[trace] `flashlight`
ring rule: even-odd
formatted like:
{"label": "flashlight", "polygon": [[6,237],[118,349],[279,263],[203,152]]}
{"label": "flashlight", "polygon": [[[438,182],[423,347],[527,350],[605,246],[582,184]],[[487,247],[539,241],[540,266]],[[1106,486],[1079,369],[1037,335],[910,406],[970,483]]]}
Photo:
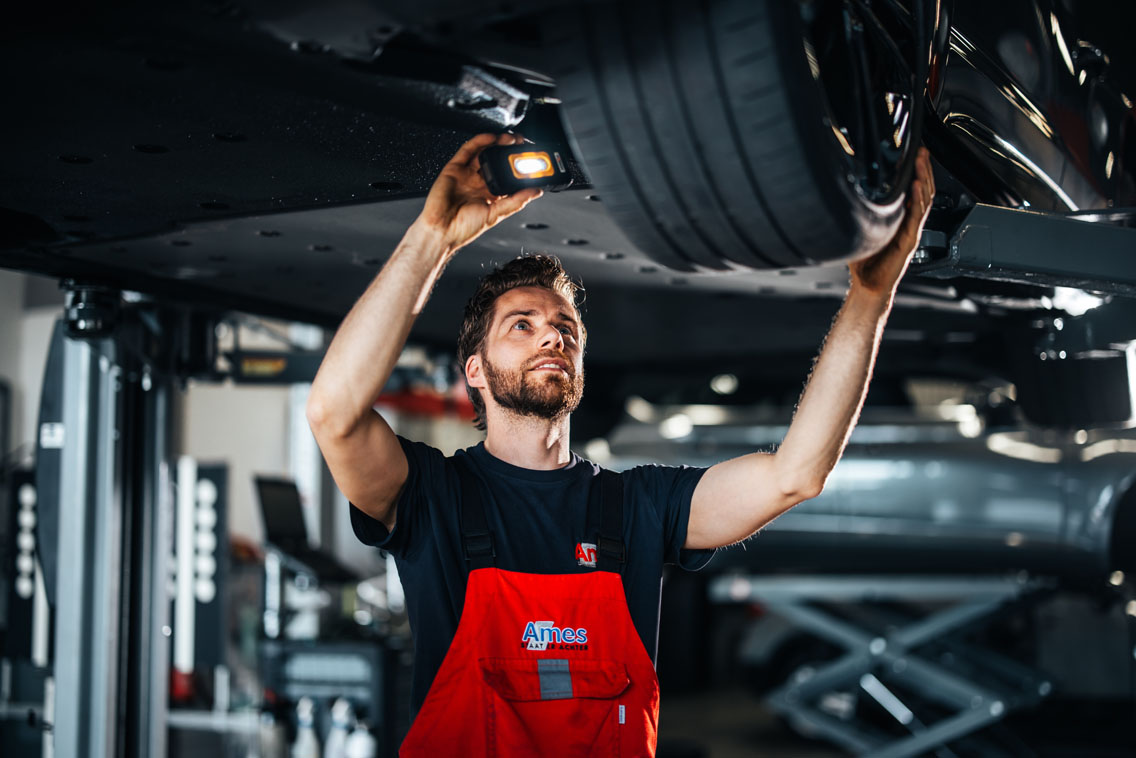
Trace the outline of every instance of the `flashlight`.
{"label": "flashlight", "polygon": [[531,144],[506,145],[491,146],[479,154],[480,172],[490,192],[495,195],[509,195],[529,187],[540,187],[555,191],[566,189],[572,182],[562,153]]}

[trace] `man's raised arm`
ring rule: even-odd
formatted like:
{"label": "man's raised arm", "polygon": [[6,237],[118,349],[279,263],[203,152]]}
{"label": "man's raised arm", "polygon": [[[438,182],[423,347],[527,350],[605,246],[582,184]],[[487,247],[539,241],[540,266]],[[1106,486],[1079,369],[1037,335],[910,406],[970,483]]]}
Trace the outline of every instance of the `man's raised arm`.
{"label": "man's raised arm", "polygon": [[383,268],[342,322],[315,377],[307,406],[307,416],[315,437],[339,489],[356,507],[393,529],[395,521],[395,503],[408,475],[408,463],[392,430],[372,406],[391,374],[414,321],[423,308],[434,285],[454,252],[540,195],[540,190],[530,189],[499,198],[490,194],[479,174],[478,154],[489,145],[521,143],[521,136],[481,134],[465,143],[442,171],[429,192],[423,210]]}
{"label": "man's raised arm", "polygon": [[906,215],[894,238],[879,253],[849,265],[852,286],[828,334],[787,433],[776,454],[755,453],[714,465],[704,474],[693,494],[685,547],[692,548],[720,547],[743,540],[795,505],[819,494],[841,455],[858,418],[866,393],[882,333],[898,284],[917,245],[935,191],[928,154],[922,147],[917,158],[916,175],[908,193]]}

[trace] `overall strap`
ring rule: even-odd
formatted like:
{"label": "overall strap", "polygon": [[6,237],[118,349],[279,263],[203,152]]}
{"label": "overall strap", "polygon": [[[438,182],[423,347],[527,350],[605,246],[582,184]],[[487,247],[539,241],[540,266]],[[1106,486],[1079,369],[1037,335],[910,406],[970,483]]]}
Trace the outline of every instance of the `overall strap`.
{"label": "overall strap", "polygon": [[460,508],[462,547],[468,570],[493,567],[495,562],[495,553],[493,537],[488,528],[482,493],[483,485],[467,464],[459,458],[453,458],[461,486]]}
{"label": "overall strap", "polygon": [[623,537],[623,480],[620,474],[607,470],[601,470],[599,477],[601,515],[599,532],[597,540],[597,569],[622,575],[626,562],[626,547]]}

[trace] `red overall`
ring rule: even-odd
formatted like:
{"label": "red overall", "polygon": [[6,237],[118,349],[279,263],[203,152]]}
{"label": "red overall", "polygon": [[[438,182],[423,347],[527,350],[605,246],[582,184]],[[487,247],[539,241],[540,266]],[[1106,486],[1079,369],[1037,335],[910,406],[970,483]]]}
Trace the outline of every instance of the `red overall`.
{"label": "red overall", "polygon": [[554,575],[519,573],[490,567],[471,570],[458,629],[418,715],[400,749],[401,758],[438,758],[442,756],[539,756],[543,758],[583,758],[593,756],[655,756],[659,698],[655,668],[633,624],[620,575],[611,571]]}

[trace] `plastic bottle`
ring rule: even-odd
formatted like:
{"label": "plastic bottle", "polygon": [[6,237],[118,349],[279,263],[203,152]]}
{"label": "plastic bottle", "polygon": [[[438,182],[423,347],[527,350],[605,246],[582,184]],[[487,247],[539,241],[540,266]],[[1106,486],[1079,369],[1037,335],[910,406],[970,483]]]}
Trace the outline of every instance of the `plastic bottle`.
{"label": "plastic bottle", "polygon": [[353,710],[349,702],[342,698],[338,698],[333,704],[331,710],[331,726],[324,744],[323,758],[346,758],[346,744],[351,727],[355,720]]}
{"label": "plastic bottle", "polygon": [[378,749],[377,741],[363,721],[359,721],[347,740],[344,758],[376,758]]}
{"label": "plastic bottle", "polygon": [[297,728],[297,736],[291,750],[291,758],[320,758],[320,748],[314,727],[315,706],[313,700],[308,697],[301,697],[296,706]]}
{"label": "plastic bottle", "polygon": [[264,758],[286,758],[287,754],[285,732],[282,724],[277,722],[273,713],[266,711],[260,714],[258,741],[258,750],[254,751],[254,755]]}

